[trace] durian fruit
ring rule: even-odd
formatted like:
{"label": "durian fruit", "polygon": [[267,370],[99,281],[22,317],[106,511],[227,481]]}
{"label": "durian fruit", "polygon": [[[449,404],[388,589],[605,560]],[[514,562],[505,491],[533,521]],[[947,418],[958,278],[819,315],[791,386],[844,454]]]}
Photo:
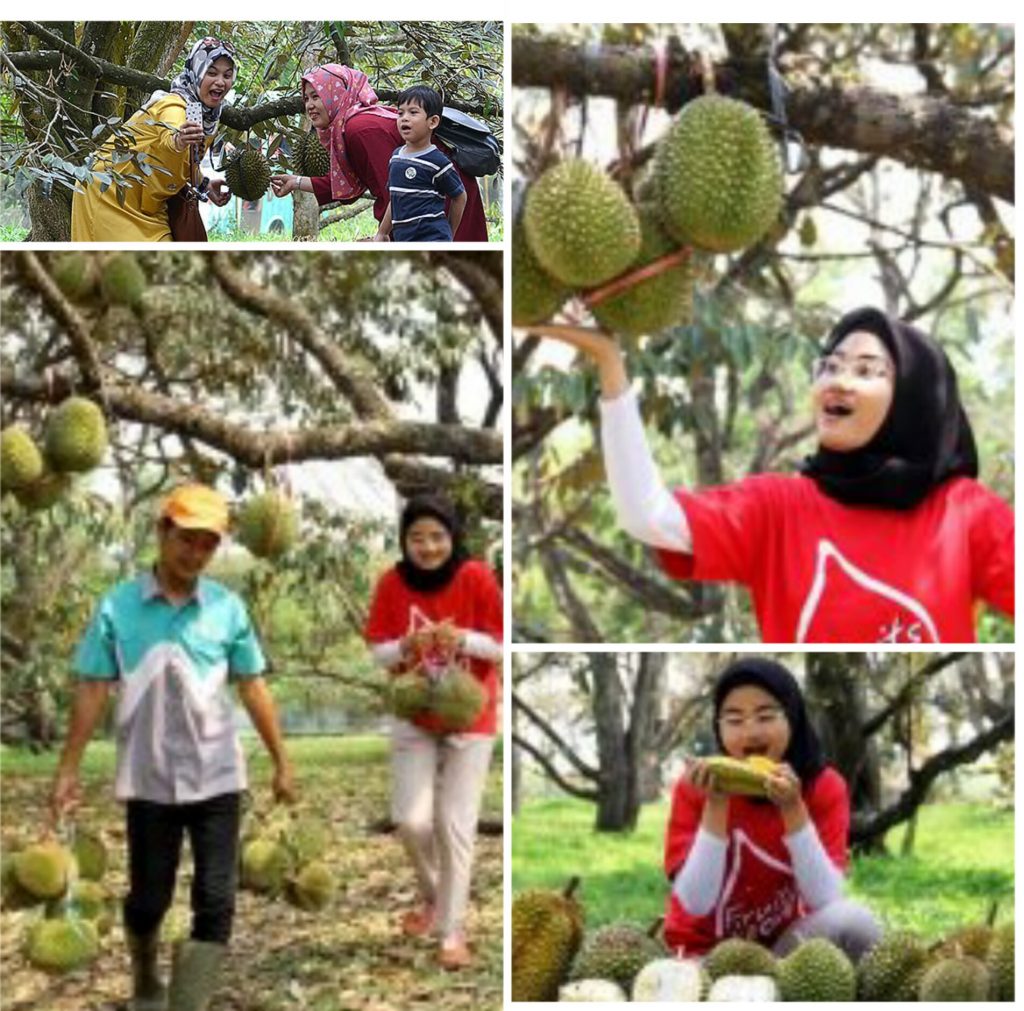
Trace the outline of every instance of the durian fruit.
{"label": "durian fruit", "polygon": [[99,465],[106,451],[108,443],[107,427],[100,407],[92,401],[82,397],[73,396],[64,400],[48,417],[45,432],[45,458],[53,470],[63,473],[88,471]]}
{"label": "durian fruit", "polygon": [[932,953],[933,958],[941,958],[965,956],[973,957],[984,961],[987,957],[994,933],[993,927],[983,924],[973,924],[958,929],[948,936]]}
{"label": "durian fruit", "polygon": [[644,965],[633,981],[632,998],[633,1002],[695,1002],[701,1000],[710,982],[698,959],[662,958]]}
{"label": "durian fruit", "polygon": [[12,425],[0,431],[0,487],[6,491],[15,491],[42,477],[44,467],[43,457],[31,436],[22,426]]}
{"label": "durian fruit", "polygon": [[654,162],[665,230],[680,243],[719,253],[741,250],[759,240],[777,220],[782,200],[782,172],[777,148],[759,112],[748,104],[712,93],[686,103],[678,118],[656,148]]}
{"label": "durian fruit", "polygon": [[467,671],[457,668],[450,668],[440,679],[434,687],[431,697],[431,711],[442,719],[446,729],[457,731],[466,729],[473,724],[485,707],[487,700],[487,690],[479,680]]}
{"label": "durian fruit", "polygon": [[776,972],[776,959],[769,950],[756,942],[741,938],[730,938],[721,942],[709,953],[704,962],[704,967],[712,981],[724,976],[774,976]]}
{"label": "durian fruit", "polygon": [[234,153],[226,163],[224,169],[225,180],[232,194],[245,201],[256,201],[262,198],[270,184],[271,172],[268,161],[261,152],[249,146],[245,146]]}
{"label": "durian fruit", "polygon": [[292,858],[288,848],[274,839],[258,838],[245,846],[242,852],[242,861],[241,874],[242,884],[253,891],[274,896],[280,894],[292,869]]}
{"label": "durian fruit", "polygon": [[72,848],[77,864],[79,878],[99,882],[105,874],[108,864],[108,851],[102,839],[97,835],[83,831],[76,831]]}
{"label": "durian fruit", "polygon": [[6,910],[17,910],[29,908],[36,905],[41,901],[30,893],[20,884],[14,871],[16,853],[4,853],[0,865],[0,897],[2,897],[2,907]]}
{"label": "durian fruit", "polygon": [[635,978],[645,965],[664,956],[665,951],[662,945],[651,937],[641,926],[626,921],[602,926],[585,938],[570,971],[570,979],[577,980],[596,978],[614,981],[626,991],[631,991]]}
{"label": "durian fruit", "polygon": [[588,979],[569,983],[559,988],[558,997],[558,1002],[626,1002],[628,998],[624,990],[614,982],[601,979]]}
{"label": "durian fruit", "polygon": [[857,970],[859,999],[866,1002],[915,1001],[922,976],[929,961],[929,949],[923,940],[910,932],[894,932],[882,938],[858,963]]}
{"label": "durian fruit", "polygon": [[595,287],[627,270],[640,251],[640,227],[636,212],[622,188],[597,167],[581,160],[568,160],[549,169],[530,188],[525,198],[523,225],[531,251],[542,268],[556,279],[570,286]]}
{"label": "durian fruit", "polygon": [[25,953],[30,963],[36,967],[54,973],[61,973],[73,970],[92,961],[99,954],[99,936],[96,926],[88,920],[77,918],[39,919],[30,927],[26,937]]}
{"label": "durian fruit", "polygon": [[774,978],[767,976],[722,976],[714,982],[706,998],[708,1002],[774,1002],[779,1000],[778,988]]}
{"label": "durian fruit", "polygon": [[832,942],[824,938],[814,938],[803,943],[785,958],[778,962],[776,976],[782,1001],[830,1002],[855,1001],[857,984],[855,968],[846,954]]}
{"label": "durian fruit", "polygon": [[512,929],[512,973],[511,992],[513,1001],[554,1001],[558,995],[559,987],[564,981],[583,937],[583,911],[573,896],[580,880],[574,877],[563,892],[532,890],[515,895],[512,905],[511,921]]}
{"label": "durian fruit", "polygon": [[96,881],[88,880],[78,880],[73,884],[64,897],[52,900],[47,904],[46,915],[51,918],[78,917],[93,922],[99,933],[106,934],[114,923],[114,913],[109,895],[104,887]]}
{"label": "durian fruit", "polygon": [[56,898],[64,894],[67,887],[73,860],[71,853],[56,841],[47,841],[27,847],[14,857],[14,874],[20,886],[37,899],[44,900]]}
{"label": "durian fruit", "polygon": [[62,292],[74,302],[85,301],[92,293],[97,285],[96,259],[91,255],[80,252],[61,252],[50,255],[49,263],[51,276]]}
{"label": "durian fruit", "polygon": [[[653,334],[672,326],[692,323],[694,286],[693,265],[689,257],[680,263],[649,278],[639,281],[620,293],[604,299],[591,306],[591,313],[603,329],[625,337]],[[678,244],[668,238],[662,230],[653,212],[642,210],[640,214],[642,241],[639,256],[629,269],[634,270],[647,265],[678,248]]]}
{"label": "durian fruit", "polygon": [[237,519],[237,539],[254,555],[259,558],[274,559],[284,554],[294,545],[298,534],[298,517],[291,499],[278,491],[268,491],[246,501],[240,509]]}
{"label": "durian fruit", "polygon": [[108,304],[136,308],[140,305],[147,289],[148,283],[146,276],[133,253],[117,253],[107,259],[103,265],[100,284],[103,297]]}
{"label": "durian fruit", "polygon": [[336,890],[336,882],[334,876],[324,863],[315,860],[305,865],[288,883],[285,894],[290,903],[303,910],[313,912],[321,911],[333,900]]}
{"label": "durian fruit", "polygon": [[330,828],[323,818],[313,814],[303,814],[294,819],[283,833],[282,840],[292,851],[298,864],[302,865],[322,859],[330,844]]}
{"label": "durian fruit", "polygon": [[29,484],[21,487],[15,491],[15,497],[22,506],[31,511],[42,511],[50,508],[63,498],[71,487],[72,483],[71,475],[58,473],[45,468],[42,476]]}
{"label": "durian fruit", "polygon": [[991,999],[997,1001],[1014,1001],[1015,967],[1014,944],[1014,923],[1010,922],[996,927],[988,951],[986,962],[991,978]]}
{"label": "durian fruit", "polygon": [[320,141],[316,128],[312,128],[305,134],[301,144],[299,159],[299,175],[313,177],[323,177],[330,174],[330,154]]}
{"label": "durian fruit", "polygon": [[403,673],[391,678],[389,686],[389,708],[397,717],[408,720],[422,714],[428,708],[431,698],[431,685],[427,678],[417,673]]}
{"label": "durian fruit", "polygon": [[775,762],[763,756],[754,755],[745,760],[737,759],[726,756],[714,756],[704,760],[706,766],[713,777],[716,789],[724,793],[736,795],[765,796],[765,784],[767,779],[777,766]]}
{"label": "durian fruit", "polygon": [[516,326],[527,326],[550,320],[571,294],[572,290],[569,286],[555,279],[542,268],[531,251],[520,218],[514,223],[512,237],[512,323]]}
{"label": "durian fruit", "polygon": [[926,970],[921,980],[917,999],[922,1002],[988,1001],[991,981],[989,971],[984,962],[969,956],[938,960]]}

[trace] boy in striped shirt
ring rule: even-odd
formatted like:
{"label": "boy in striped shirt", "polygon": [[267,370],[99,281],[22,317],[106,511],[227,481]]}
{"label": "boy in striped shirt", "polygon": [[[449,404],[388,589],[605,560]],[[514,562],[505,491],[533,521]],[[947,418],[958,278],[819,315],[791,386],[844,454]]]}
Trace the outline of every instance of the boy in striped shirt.
{"label": "boy in striped shirt", "polygon": [[460,223],[467,200],[465,189],[453,163],[432,143],[432,134],[440,122],[442,102],[437,92],[427,86],[414,86],[402,92],[397,99],[399,132],[405,143],[394,151],[390,159],[388,184],[391,199],[374,241],[439,241],[450,242]]}

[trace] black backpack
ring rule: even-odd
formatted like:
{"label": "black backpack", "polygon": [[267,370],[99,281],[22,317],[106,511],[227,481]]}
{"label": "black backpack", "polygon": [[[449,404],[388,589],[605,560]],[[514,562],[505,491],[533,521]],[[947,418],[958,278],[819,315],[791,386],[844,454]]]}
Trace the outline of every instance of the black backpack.
{"label": "black backpack", "polygon": [[476,177],[492,175],[500,171],[502,149],[498,140],[485,124],[458,110],[445,106],[442,111],[441,120],[433,135],[450,149],[452,159],[456,165],[469,175]]}

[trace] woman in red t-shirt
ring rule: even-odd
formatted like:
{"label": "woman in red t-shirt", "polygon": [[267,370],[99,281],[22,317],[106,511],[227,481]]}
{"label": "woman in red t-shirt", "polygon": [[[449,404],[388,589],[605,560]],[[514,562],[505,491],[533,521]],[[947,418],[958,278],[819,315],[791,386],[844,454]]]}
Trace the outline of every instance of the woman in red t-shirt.
{"label": "woman in red t-shirt", "polygon": [[735,581],[747,585],[764,642],[974,642],[977,604],[983,601],[1012,618],[1014,607],[1014,518],[1011,506],[976,481],[978,466],[973,436],[959,399],[955,372],[941,347],[922,331],[867,307],[844,315],[830,334],[815,365],[812,400],[819,447],[796,475],[761,474],[718,488],[670,493],[662,484],[646,442],[638,408],[616,341],[598,331],[550,325],[533,332],[563,340],[592,357],[598,364],[603,395],[601,407],[605,466],[621,527],[656,550],[664,569],[679,579]]}
{"label": "woman in red t-shirt", "polygon": [[[389,162],[394,151],[404,143],[398,130],[396,109],[380,105],[365,73],[339,64],[328,64],[315,68],[303,76],[302,91],[306,112],[330,158],[330,173],[322,178],[282,174],[274,176],[270,182],[276,196],[284,196],[296,189],[312,192],[320,204],[335,202],[352,203],[367,190],[375,197],[374,214],[378,222],[382,220],[390,201],[388,185]],[[476,179],[456,167],[467,195],[465,210],[453,241],[488,241],[486,218]],[[449,149],[435,140],[439,150],[450,156]]]}
{"label": "woman in red t-shirt", "polygon": [[470,728],[452,734],[434,714],[421,715],[410,721],[394,719],[392,764],[393,778],[392,817],[416,871],[423,905],[402,917],[403,932],[415,936],[436,932],[440,939],[439,962],[448,970],[470,964],[463,923],[469,894],[473,848],[480,805],[496,733],[496,711],[503,633],[503,598],[493,573],[483,562],[467,558],[461,541],[459,520],[451,504],[441,496],[425,495],[411,499],[402,513],[400,529],[402,560],[382,575],[377,584],[364,634],[377,661],[396,674],[415,669],[427,677],[456,660],[484,684],[487,702]]}
{"label": "woman in red t-shirt", "polygon": [[694,956],[703,955],[724,938],[740,937],[755,941],[783,956],[809,937],[828,937],[856,962],[882,935],[879,925],[869,910],[843,897],[843,877],[848,865],[847,842],[850,813],[846,783],[836,770],[826,765],[796,681],[785,667],[766,659],[743,658],[721,674],[714,691],[714,732],[721,752],[739,760],[758,754],[782,764],[768,781],[768,799],[717,793],[703,759],[690,760],[674,791],[665,849],[665,869],[671,885],[664,936],[669,948]]}

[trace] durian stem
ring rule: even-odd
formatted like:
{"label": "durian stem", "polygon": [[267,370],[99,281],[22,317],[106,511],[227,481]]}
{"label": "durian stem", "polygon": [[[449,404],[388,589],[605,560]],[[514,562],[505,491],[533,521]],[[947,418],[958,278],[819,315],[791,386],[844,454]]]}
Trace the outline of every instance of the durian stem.
{"label": "durian stem", "polygon": [[608,283],[587,293],[582,299],[585,305],[589,308],[617,295],[643,281],[656,276],[686,261],[692,254],[691,247],[684,247],[661,257],[642,267],[619,276]]}
{"label": "durian stem", "polygon": [[563,891],[563,897],[567,899],[572,898],[574,893],[582,881],[579,876],[573,876],[568,882],[566,887]]}

